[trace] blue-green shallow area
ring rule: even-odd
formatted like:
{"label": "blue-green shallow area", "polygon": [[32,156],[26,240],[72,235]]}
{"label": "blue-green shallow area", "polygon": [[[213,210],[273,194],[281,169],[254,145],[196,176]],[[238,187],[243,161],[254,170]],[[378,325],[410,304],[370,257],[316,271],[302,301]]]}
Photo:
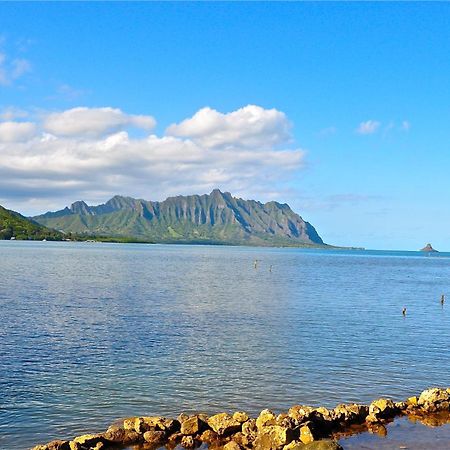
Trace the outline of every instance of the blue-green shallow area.
{"label": "blue-green shallow area", "polygon": [[[394,252],[159,245],[31,242],[0,242],[0,449],[24,449],[36,443],[102,429],[118,418],[133,415],[178,415],[181,411],[210,413],[240,409],[255,415],[266,406],[278,412],[298,403],[332,406],[340,402],[368,402],[384,394],[399,400],[434,385],[450,386],[450,254],[441,253],[431,256],[413,252]],[[440,306],[440,295],[449,293],[448,305]],[[404,305],[407,309],[406,317],[401,316]]]}

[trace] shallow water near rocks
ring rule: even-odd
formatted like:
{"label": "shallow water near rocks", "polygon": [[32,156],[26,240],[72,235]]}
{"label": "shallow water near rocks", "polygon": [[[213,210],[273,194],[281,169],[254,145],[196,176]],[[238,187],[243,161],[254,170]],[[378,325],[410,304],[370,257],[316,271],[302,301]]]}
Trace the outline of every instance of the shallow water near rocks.
{"label": "shallow water near rocks", "polygon": [[[432,385],[450,385],[450,253],[430,256],[414,252],[339,251],[201,246],[28,242],[0,242],[0,449],[24,449],[40,442],[103,430],[117,418],[133,415],[178,415],[181,411],[214,413],[224,411],[244,410],[253,415],[267,407],[278,413],[297,403],[330,406],[343,402],[367,402],[384,395],[399,401]],[[443,308],[439,301],[442,293],[449,295]],[[407,307],[407,317],[402,316],[402,307]],[[259,260],[257,270],[252,262]]]}
{"label": "shallow water near rocks", "polygon": [[381,428],[378,433],[362,433],[340,439],[340,443],[345,450],[357,450],[361,449],[374,450],[402,449],[417,450],[446,450],[450,449],[450,413],[444,413],[446,414],[434,415],[420,419],[415,419],[407,417],[398,418],[393,422]]}

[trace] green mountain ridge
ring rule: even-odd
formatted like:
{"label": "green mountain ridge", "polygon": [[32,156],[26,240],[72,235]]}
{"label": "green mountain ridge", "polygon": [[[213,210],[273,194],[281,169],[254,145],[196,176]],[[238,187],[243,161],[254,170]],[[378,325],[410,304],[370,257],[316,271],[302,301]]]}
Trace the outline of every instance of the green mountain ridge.
{"label": "green mountain ridge", "polygon": [[12,211],[0,206],[0,240],[8,240],[12,239],[25,240],[60,240],[63,238],[63,234],[55,230],[49,229],[28,218],[27,218],[16,212]]}
{"label": "green mountain ridge", "polygon": [[143,200],[120,196],[115,196],[104,204],[92,207],[82,201],[78,201],[60,211],[51,212],[32,218],[37,222],[47,227],[73,234],[133,238],[144,241],[153,242],[236,244],[276,246],[326,246],[311,223],[306,222],[287,205],[272,201],[264,204],[254,200],[245,200],[233,197],[230,193],[215,189],[210,194],[170,197],[161,202]]}

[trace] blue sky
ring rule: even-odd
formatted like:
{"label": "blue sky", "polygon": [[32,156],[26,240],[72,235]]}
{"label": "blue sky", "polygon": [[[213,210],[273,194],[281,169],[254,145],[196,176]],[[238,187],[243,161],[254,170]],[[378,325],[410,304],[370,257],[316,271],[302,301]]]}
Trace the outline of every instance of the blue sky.
{"label": "blue sky", "polygon": [[157,200],[169,195],[207,192],[216,186],[243,197],[286,202],[315,226],[325,241],[336,244],[392,249],[418,249],[430,240],[437,249],[450,249],[450,216],[448,183],[450,123],[450,5],[445,3],[323,3],[1,3],[0,13],[0,204],[30,214],[58,208],[81,198],[92,203],[103,202],[115,193]]}

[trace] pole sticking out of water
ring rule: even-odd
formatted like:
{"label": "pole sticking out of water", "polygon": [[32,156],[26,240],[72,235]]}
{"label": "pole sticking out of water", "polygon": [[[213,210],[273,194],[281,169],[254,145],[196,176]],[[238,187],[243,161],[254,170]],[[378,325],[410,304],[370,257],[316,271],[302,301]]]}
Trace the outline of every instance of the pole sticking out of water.
{"label": "pole sticking out of water", "polygon": [[270,265],[269,268],[269,272],[272,272],[273,265]]}
{"label": "pole sticking out of water", "polygon": [[442,293],[440,302],[442,306],[444,305],[445,301],[445,295],[443,294]]}
{"label": "pole sticking out of water", "polygon": [[256,258],[254,261],[254,269],[257,269],[258,265],[258,261],[259,262]]}
{"label": "pole sticking out of water", "polygon": [[402,311],[403,316],[405,317],[406,316],[406,312],[407,310],[405,306]]}

